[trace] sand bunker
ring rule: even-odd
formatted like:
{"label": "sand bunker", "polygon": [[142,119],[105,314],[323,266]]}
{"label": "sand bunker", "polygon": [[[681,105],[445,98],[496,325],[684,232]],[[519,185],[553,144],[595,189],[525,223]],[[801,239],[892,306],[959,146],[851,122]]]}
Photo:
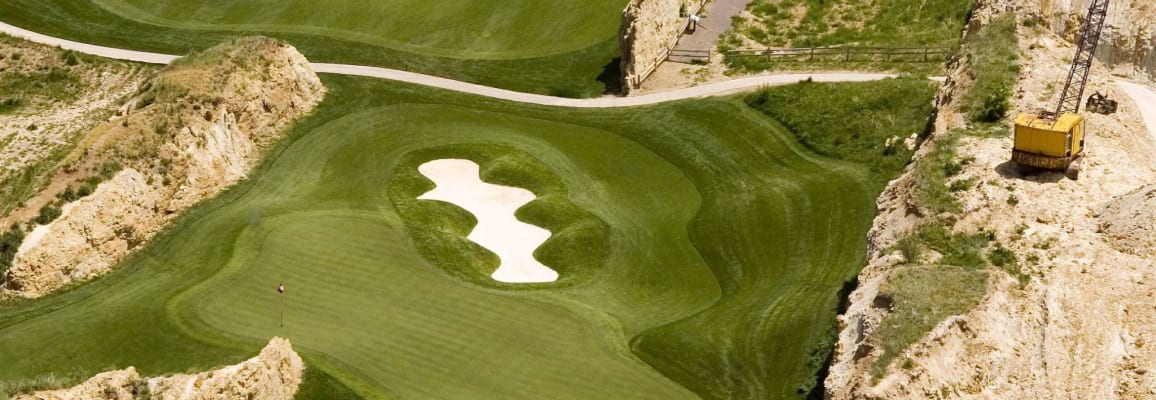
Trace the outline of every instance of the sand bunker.
{"label": "sand bunker", "polygon": [[550,232],[539,227],[518,221],[514,214],[517,209],[536,198],[532,192],[519,188],[489,184],[480,180],[480,168],[474,161],[459,159],[442,159],[428,162],[419,166],[419,171],[436,184],[436,188],[422,195],[417,199],[446,201],[473,213],[479,222],[467,238],[497,254],[501,261],[500,266],[491,276],[494,280],[512,283],[529,283],[552,282],[558,279],[558,273],[537,261],[531,254],[551,236]]}

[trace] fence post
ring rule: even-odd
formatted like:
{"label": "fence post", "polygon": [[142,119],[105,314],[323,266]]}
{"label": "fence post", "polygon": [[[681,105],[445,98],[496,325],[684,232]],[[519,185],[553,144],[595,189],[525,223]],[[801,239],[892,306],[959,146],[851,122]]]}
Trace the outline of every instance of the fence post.
{"label": "fence post", "polygon": [[850,61],[851,49],[850,47],[846,47],[845,50],[846,54],[845,55],[845,62],[849,62]]}
{"label": "fence post", "polygon": [[811,47],[813,48],[810,48],[810,52],[809,61],[814,61],[815,48]]}
{"label": "fence post", "polygon": [[928,62],[928,58],[929,48],[925,47],[924,50],[924,54],[923,56],[924,62]]}

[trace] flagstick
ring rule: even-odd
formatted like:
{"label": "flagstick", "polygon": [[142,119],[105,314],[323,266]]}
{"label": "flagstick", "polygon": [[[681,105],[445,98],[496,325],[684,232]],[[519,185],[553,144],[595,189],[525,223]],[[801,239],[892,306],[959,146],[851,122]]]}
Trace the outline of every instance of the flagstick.
{"label": "flagstick", "polygon": [[283,329],[284,325],[284,295],[285,294],[281,293],[279,294],[280,300],[280,325]]}

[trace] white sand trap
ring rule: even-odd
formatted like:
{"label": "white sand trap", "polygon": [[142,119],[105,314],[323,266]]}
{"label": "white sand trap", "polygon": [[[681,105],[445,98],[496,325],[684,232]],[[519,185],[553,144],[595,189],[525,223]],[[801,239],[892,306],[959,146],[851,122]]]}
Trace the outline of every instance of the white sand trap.
{"label": "white sand trap", "polygon": [[477,218],[478,224],[469,235],[468,239],[497,254],[500,259],[500,266],[491,276],[494,280],[511,283],[536,283],[557,281],[558,273],[537,261],[533,256],[533,252],[552,235],[548,230],[518,221],[515,217],[515,210],[537,198],[532,192],[519,188],[489,184],[480,180],[480,168],[474,161],[459,159],[443,159],[426,162],[418,170],[436,184],[435,189],[421,195],[417,199],[446,201],[467,210]]}

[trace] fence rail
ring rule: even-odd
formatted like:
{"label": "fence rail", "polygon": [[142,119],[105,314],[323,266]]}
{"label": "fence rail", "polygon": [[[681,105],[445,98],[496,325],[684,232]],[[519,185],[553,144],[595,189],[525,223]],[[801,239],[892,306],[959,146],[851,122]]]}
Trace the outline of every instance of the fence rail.
{"label": "fence rail", "polygon": [[700,50],[678,49],[672,49],[668,56],[669,60],[677,62],[695,62],[693,61],[709,62],[713,52],[712,50]]}
{"label": "fence rail", "polygon": [[728,57],[753,57],[764,58],[768,61],[780,60],[785,61],[855,62],[872,61],[897,62],[933,62],[946,60],[952,53],[951,48],[941,47],[921,47],[899,48],[871,47],[822,47],[818,48],[793,48],[741,49],[728,50],[723,53]]}

